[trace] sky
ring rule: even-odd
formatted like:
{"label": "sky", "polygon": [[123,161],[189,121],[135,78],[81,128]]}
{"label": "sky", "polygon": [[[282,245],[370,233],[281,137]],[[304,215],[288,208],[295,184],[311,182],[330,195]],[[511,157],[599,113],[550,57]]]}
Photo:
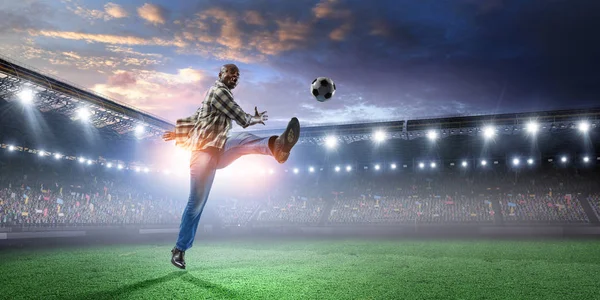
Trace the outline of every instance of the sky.
{"label": "sky", "polygon": [[[355,1],[333,0],[261,1],[223,0],[191,1],[155,0],[151,2],[132,0],[2,0],[0,4],[0,53],[43,72],[128,104],[172,122],[192,114],[201,104],[205,91],[216,81],[220,65],[235,62],[241,69],[241,81],[233,92],[236,100],[246,112],[252,113],[255,106],[269,114],[269,122],[257,129],[283,127],[292,116],[298,117],[303,125],[334,124],[481,114],[508,113],[598,106],[600,91],[600,33],[600,1],[568,0],[483,0]],[[310,93],[310,82],[321,76],[330,77],[338,88],[333,99],[324,103],[317,102]]]}

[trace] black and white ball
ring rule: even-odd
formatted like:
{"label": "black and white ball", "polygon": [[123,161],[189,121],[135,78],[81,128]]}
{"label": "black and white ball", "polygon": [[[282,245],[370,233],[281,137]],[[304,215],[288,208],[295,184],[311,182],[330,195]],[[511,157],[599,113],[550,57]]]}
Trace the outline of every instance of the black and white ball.
{"label": "black and white ball", "polygon": [[319,77],[314,79],[311,85],[311,94],[315,97],[317,101],[321,102],[325,102],[330,100],[334,96],[336,89],[335,83],[329,78],[325,77]]}

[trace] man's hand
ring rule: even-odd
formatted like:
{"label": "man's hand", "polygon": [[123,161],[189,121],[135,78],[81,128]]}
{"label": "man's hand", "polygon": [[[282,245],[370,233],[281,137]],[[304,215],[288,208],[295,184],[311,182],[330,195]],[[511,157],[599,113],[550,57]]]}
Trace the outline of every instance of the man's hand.
{"label": "man's hand", "polygon": [[268,120],[267,110],[261,113],[259,113],[256,106],[255,107],[255,114],[252,119],[251,124],[252,125],[257,124],[261,124],[265,125],[265,123],[264,122]]}
{"label": "man's hand", "polygon": [[175,132],[169,131],[168,131],[164,133],[162,137],[164,141],[166,141],[167,142],[175,139]]}

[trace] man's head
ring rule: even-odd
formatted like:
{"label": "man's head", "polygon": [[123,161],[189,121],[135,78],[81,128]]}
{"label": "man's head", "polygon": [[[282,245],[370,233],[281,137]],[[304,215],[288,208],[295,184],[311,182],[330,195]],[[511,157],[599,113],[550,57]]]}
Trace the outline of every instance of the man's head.
{"label": "man's head", "polygon": [[220,71],[219,74],[219,81],[226,85],[229,89],[233,89],[237,86],[240,75],[238,67],[234,64],[227,64],[222,66]]}

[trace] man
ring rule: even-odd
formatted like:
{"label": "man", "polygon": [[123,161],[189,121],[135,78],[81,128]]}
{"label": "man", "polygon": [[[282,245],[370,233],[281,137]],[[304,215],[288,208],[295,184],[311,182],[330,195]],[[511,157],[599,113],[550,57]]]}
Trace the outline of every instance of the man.
{"label": "man", "polygon": [[255,106],[255,115],[246,114],[235,101],[231,92],[237,85],[240,75],[238,67],[232,63],[222,66],[218,75],[218,79],[208,92],[201,106],[194,115],[188,118],[177,120],[176,130],[167,132],[162,136],[165,141],[176,140],[176,145],[192,151],[190,165],[191,183],[189,199],[182,217],[179,234],[175,247],[171,250],[172,254],[171,263],[184,270],[186,266],[184,258],[185,251],[192,247],[201,214],[205,205],[211,189],[216,171],[227,166],[243,155],[254,154],[271,155],[280,163],[284,163],[288,158],[291,150],[298,140],[300,132],[299,120],[293,116],[282,135],[263,138],[247,133],[240,133],[228,136],[232,126],[232,120],[244,128],[258,124],[265,124],[268,118],[266,110],[260,114]]}

